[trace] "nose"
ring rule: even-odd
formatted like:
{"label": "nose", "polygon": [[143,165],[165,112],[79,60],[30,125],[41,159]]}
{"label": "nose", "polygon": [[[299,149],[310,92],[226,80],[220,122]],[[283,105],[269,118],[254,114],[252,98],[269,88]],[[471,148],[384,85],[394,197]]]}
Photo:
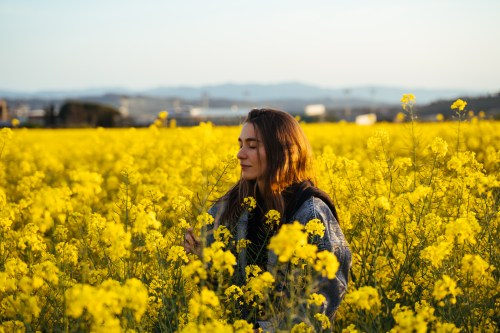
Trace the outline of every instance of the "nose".
{"label": "nose", "polygon": [[244,148],[240,148],[240,150],[238,152],[236,157],[241,160],[241,159],[245,159],[246,157],[246,151],[245,153]]}

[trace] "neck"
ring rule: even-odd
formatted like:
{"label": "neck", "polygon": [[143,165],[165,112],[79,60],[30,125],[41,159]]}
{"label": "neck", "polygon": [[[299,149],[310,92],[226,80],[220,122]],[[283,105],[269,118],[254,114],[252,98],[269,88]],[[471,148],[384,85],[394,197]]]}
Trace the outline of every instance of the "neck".
{"label": "neck", "polygon": [[261,194],[261,196],[264,192],[264,182],[262,180],[258,180],[257,182],[257,186],[258,190]]}

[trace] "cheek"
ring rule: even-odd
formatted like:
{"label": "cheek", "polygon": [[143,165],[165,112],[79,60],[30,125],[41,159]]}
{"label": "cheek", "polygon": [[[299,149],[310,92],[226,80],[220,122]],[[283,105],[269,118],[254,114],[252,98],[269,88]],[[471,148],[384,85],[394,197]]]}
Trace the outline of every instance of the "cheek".
{"label": "cheek", "polygon": [[261,152],[259,155],[260,164],[264,169],[267,165],[267,157],[265,153],[266,152]]}
{"label": "cheek", "polygon": [[260,162],[261,161],[260,156],[257,150],[252,150],[250,156],[253,161],[255,161],[255,163],[259,164]]}

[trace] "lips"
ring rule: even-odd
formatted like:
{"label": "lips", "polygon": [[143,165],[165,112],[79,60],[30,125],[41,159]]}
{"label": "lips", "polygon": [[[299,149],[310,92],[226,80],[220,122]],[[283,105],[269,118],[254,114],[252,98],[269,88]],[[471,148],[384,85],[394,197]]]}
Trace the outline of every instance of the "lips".
{"label": "lips", "polygon": [[242,164],[240,165],[242,169],[245,169],[251,167],[248,165],[244,165]]}

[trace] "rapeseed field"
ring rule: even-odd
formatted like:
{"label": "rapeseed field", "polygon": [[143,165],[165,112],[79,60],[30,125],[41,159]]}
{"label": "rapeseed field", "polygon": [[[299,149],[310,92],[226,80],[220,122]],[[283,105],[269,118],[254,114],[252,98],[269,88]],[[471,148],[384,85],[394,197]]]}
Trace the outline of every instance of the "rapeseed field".
{"label": "rapeseed field", "polygon": [[[293,286],[285,300],[289,310],[284,318],[273,312],[271,292],[276,279],[272,272],[262,272],[256,267],[248,268],[246,286],[231,285],[237,252],[248,244],[242,241],[235,245],[229,230],[220,227],[215,235],[216,242],[205,249],[201,259],[183,251],[184,230],[191,227],[203,235],[205,225],[214,221],[206,210],[240,177],[237,159],[239,127],[218,127],[206,122],[192,128],[163,127],[167,116],[148,129],[76,129],[54,130],[0,129],[0,332],[253,332],[252,325],[242,319],[242,308],[259,313],[265,308],[270,321],[280,320],[284,331],[301,332],[496,332],[499,324],[500,124],[469,113],[463,100],[452,105],[455,122],[419,123],[413,109],[413,95],[404,95],[400,123],[361,127],[347,123],[302,124],[313,147],[317,186],[329,193],[335,202],[343,230],[354,256],[348,291],[333,324],[317,310],[325,299],[314,291],[313,274],[334,278],[338,264],[334,256],[319,251],[307,241],[325,231],[319,221],[311,220],[304,229],[298,224],[285,225],[269,244],[288,269]],[[272,210],[267,216],[270,224],[280,218]],[[252,197],[243,203],[252,210]]]}

